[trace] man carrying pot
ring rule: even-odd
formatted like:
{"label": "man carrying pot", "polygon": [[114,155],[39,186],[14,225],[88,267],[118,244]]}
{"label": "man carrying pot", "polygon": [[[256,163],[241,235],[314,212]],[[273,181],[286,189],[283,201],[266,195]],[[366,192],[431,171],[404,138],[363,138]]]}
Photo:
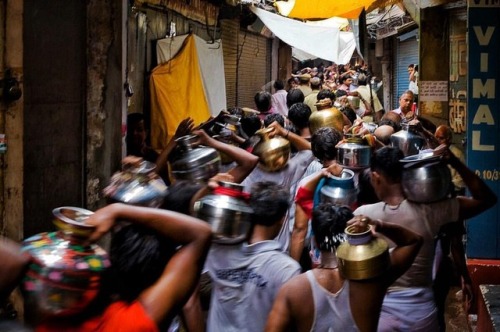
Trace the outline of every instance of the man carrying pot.
{"label": "man carrying pot", "polygon": [[235,245],[223,245],[213,244],[208,256],[205,266],[212,279],[212,293],[207,322],[207,332],[232,331],[237,332],[244,331],[251,332],[264,330],[264,326],[276,294],[283,283],[300,273],[300,266],[282,250],[279,242],[273,240],[281,230],[289,205],[289,195],[288,190],[272,182],[257,182],[251,188],[249,203],[254,212],[252,219],[252,227],[247,242]]}
{"label": "man carrying pot", "polygon": [[445,161],[457,170],[462,177],[472,197],[459,196],[452,198],[448,198],[432,203],[415,203],[406,199],[402,186],[402,178],[403,168],[400,162],[404,154],[396,147],[385,147],[376,151],[372,157],[371,164],[371,182],[377,195],[381,201],[377,203],[362,206],[354,211],[354,215],[364,215],[370,218],[398,224],[416,232],[424,238],[424,242],[413,264],[406,273],[394,282],[386,294],[382,307],[378,331],[434,331],[438,330],[437,312],[432,289],[432,275],[435,245],[434,241],[442,225],[470,218],[477,215],[493,206],[498,201],[495,193],[472,171],[466,166],[444,146],[439,151]]}

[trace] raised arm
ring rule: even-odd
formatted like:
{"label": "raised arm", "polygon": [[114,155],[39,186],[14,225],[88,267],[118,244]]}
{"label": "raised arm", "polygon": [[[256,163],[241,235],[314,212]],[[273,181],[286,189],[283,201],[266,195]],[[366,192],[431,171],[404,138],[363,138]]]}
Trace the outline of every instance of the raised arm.
{"label": "raised arm", "polygon": [[465,184],[469,190],[472,197],[459,196],[458,198],[460,207],[459,212],[459,220],[464,220],[475,216],[494,206],[497,202],[497,196],[483,180],[471,170],[447,148],[444,150],[444,155],[448,162],[458,173],[462,178]]}
{"label": "raised arm", "polygon": [[274,135],[278,135],[281,136],[290,141],[291,145],[292,143],[298,151],[305,150],[309,150],[311,149],[311,145],[309,141],[308,141],[304,138],[300,136],[295,134],[289,130],[282,127],[278,122],[275,121],[267,127],[275,129],[274,130]]}
{"label": "raised arm", "polygon": [[208,224],[198,219],[182,214],[170,211],[116,203],[107,206],[97,211],[87,220],[87,224],[96,225],[96,229],[90,240],[96,240],[109,231],[117,220],[125,220],[154,230],[169,240],[181,246],[171,258],[167,264],[160,278],[150,287],[142,291],[138,299],[144,307],[149,316],[156,322],[161,322],[165,317],[173,314],[176,309],[180,309],[190,296],[198,281],[211,241],[211,230]]}
{"label": "raised arm", "polygon": [[226,154],[236,162],[237,166],[227,172],[232,175],[235,183],[239,183],[245,179],[248,174],[254,169],[258,162],[258,157],[236,146],[224,143],[213,138],[208,135],[202,130],[193,132],[200,137],[200,143],[211,147]]}
{"label": "raised arm", "polygon": [[177,145],[176,139],[182,136],[187,135],[193,130],[194,126],[193,119],[189,118],[185,118],[187,119],[182,120],[177,129],[174,135],[165,148],[158,157],[156,161],[156,172],[159,173],[166,167],[168,160],[170,154]]}

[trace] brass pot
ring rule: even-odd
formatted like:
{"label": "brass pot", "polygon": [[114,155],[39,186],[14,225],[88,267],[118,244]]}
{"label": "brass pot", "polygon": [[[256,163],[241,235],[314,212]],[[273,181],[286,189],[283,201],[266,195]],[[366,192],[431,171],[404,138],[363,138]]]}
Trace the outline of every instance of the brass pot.
{"label": "brass pot", "polygon": [[260,167],[271,172],[278,171],[285,167],[290,157],[291,150],[289,141],[281,137],[276,136],[272,138],[268,135],[274,130],[271,128],[265,128],[255,132],[261,137],[261,141],[254,147],[253,153],[259,157]]}
{"label": "brass pot", "polygon": [[330,108],[316,111],[312,113],[309,119],[309,127],[312,135],[320,128],[325,127],[330,127],[334,128],[338,130],[342,133],[344,124],[343,114],[335,107]]}
{"label": "brass pot", "polygon": [[348,226],[345,231],[347,237],[347,241],[341,244],[337,249],[337,257],[339,264],[339,269],[345,279],[360,280],[374,278],[386,271],[390,264],[390,259],[388,249],[388,245],[386,241],[380,238],[373,237],[371,231],[371,226],[367,226],[366,230],[359,232],[354,232],[355,226]]}

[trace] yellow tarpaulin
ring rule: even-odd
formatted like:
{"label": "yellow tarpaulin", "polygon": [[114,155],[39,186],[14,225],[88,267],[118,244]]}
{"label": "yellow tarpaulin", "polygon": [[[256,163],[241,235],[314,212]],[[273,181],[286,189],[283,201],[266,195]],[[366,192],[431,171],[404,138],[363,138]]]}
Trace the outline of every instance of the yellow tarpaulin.
{"label": "yellow tarpaulin", "polygon": [[164,64],[160,65],[153,69],[150,80],[151,98],[151,144],[154,149],[164,149],[169,141],[173,136],[180,122],[187,117],[193,118],[196,126],[210,118],[210,113],[208,104],[203,87],[195,43],[194,36],[190,35],[186,39],[182,48],[176,56]]}
{"label": "yellow tarpaulin", "polygon": [[374,1],[375,0],[291,0],[287,1],[277,1],[275,4],[277,7],[280,14],[288,17],[300,19],[324,19],[334,17],[341,17],[351,19],[357,19],[364,8],[369,8]]}

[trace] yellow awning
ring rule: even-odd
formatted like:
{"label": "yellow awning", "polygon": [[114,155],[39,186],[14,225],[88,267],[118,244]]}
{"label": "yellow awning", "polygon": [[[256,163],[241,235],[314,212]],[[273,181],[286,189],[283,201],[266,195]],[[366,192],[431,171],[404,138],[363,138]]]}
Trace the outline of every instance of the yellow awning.
{"label": "yellow awning", "polygon": [[362,11],[364,9],[368,9],[376,0],[290,0],[288,1],[277,1],[275,4],[280,14],[288,17],[300,19],[322,19],[334,17],[341,17],[351,19],[357,19]]}

